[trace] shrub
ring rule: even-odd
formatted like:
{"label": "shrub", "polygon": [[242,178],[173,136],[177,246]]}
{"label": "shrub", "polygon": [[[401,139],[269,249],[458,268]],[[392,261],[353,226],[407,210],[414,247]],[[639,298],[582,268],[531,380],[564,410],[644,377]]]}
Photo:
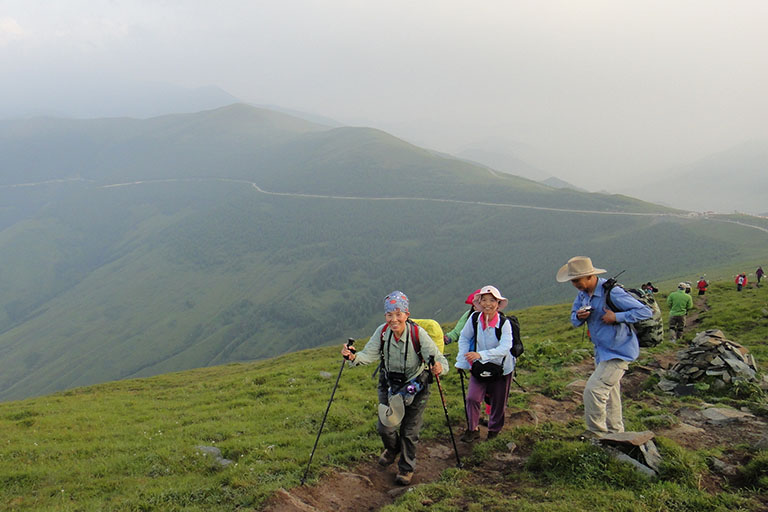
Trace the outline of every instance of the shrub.
{"label": "shrub", "polygon": [[646,483],[648,479],[635,471],[633,467],[615,459],[602,449],[591,444],[581,442],[550,440],[538,443],[526,464],[526,469],[543,477],[551,482],[558,482],[582,485],[609,485],[620,488],[633,488],[642,483]]}
{"label": "shrub", "polygon": [[664,480],[672,481],[689,487],[696,488],[698,484],[700,474],[706,469],[706,462],[701,458],[679,446],[673,441],[669,439],[661,437],[656,437],[655,441],[662,457],[662,462],[659,469],[659,477]]}
{"label": "shrub", "polygon": [[744,478],[745,486],[750,487],[754,487],[759,489],[768,490],[768,451],[761,451],[746,464],[741,470],[742,477]]}

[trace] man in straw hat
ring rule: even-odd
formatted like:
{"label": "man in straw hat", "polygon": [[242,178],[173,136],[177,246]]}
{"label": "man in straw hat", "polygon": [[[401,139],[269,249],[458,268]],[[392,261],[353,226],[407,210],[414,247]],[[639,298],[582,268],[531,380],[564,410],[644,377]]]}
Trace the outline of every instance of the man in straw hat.
{"label": "man in straw hat", "polygon": [[[426,363],[434,356],[433,372],[438,376],[448,373],[448,362],[424,329],[409,322],[409,301],[407,295],[395,290],[384,299],[385,323],[378,327],[360,352],[355,353],[345,345],[340,353],[350,361],[350,365],[368,364],[381,361],[381,368],[378,387],[379,409],[377,430],[385,448],[378,461],[381,466],[389,466],[399,457],[396,484],[410,485],[416,461],[416,450],[423,421],[423,414],[429,398],[429,371]],[[418,344],[412,337],[418,329]]]}
{"label": "man in straw hat", "polygon": [[638,340],[630,324],[652,317],[652,310],[635,299],[620,286],[611,288],[611,300],[619,311],[615,312],[607,307],[604,286],[606,280],[597,276],[607,271],[594,267],[589,257],[578,256],[572,258],[558,270],[556,277],[558,282],[571,282],[579,291],[572,305],[571,322],[576,328],[586,323],[589,328],[590,337],[595,347],[594,353],[596,369],[587,381],[583,396],[587,431],[597,436],[624,431],[620,392],[620,382],[630,363],[639,356]]}

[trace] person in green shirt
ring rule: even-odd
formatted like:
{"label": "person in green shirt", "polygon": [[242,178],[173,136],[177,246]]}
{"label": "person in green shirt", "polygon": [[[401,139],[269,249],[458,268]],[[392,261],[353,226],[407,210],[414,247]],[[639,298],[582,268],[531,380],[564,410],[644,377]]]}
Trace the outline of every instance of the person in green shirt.
{"label": "person in green shirt", "polygon": [[475,296],[480,290],[478,289],[470,294],[465,301],[470,307],[459,319],[454,329],[444,335],[444,345],[457,342],[464,326],[471,313],[478,310],[474,307],[473,302]]}
{"label": "person in green shirt", "polygon": [[667,298],[667,303],[670,308],[670,317],[669,322],[670,336],[670,340],[674,342],[678,340],[682,337],[683,330],[685,326],[685,319],[687,312],[693,309],[693,302],[691,296],[685,292],[687,285],[686,283],[680,282],[677,290],[669,294]]}

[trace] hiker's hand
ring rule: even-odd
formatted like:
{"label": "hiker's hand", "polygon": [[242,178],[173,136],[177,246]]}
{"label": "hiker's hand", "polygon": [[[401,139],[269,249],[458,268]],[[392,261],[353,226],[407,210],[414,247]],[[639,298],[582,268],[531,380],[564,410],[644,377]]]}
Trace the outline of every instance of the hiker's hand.
{"label": "hiker's hand", "polygon": [[436,361],[432,364],[431,370],[434,375],[438,376],[442,373],[443,369],[441,363]]}
{"label": "hiker's hand", "polygon": [[347,345],[344,345],[341,351],[341,355],[346,359],[354,362],[355,356],[356,358],[355,354],[352,350],[351,351]]}
{"label": "hiker's hand", "polygon": [[474,361],[481,359],[481,355],[477,352],[467,352],[465,355],[465,360],[471,365],[472,365]]}
{"label": "hiker's hand", "polygon": [[581,308],[576,312],[576,316],[578,320],[583,321],[587,319],[590,315],[591,313],[591,308]]}
{"label": "hiker's hand", "polygon": [[446,335],[444,337],[444,345],[446,345],[451,343],[454,341],[451,338]]}
{"label": "hiker's hand", "polygon": [[604,309],[605,313],[603,317],[602,316],[602,321],[607,324],[612,324],[616,323],[616,317],[615,313],[611,310],[607,308]]}

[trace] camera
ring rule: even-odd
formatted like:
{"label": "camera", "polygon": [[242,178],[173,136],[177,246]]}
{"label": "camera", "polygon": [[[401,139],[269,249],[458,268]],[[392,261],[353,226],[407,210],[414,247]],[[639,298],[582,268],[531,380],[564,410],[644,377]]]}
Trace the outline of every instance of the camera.
{"label": "camera", "polygon": [[588,312],[593,310],[593,307],[589,305],[585,306],[581,306],[583,307],[579,308],[579,311],[586,311]]}
{"label": "camera", "polygon": [[399,372],[388,372],[387,377],[387,381],[390,388],[397,390],[401,389],[406,383],[406,374]]}

